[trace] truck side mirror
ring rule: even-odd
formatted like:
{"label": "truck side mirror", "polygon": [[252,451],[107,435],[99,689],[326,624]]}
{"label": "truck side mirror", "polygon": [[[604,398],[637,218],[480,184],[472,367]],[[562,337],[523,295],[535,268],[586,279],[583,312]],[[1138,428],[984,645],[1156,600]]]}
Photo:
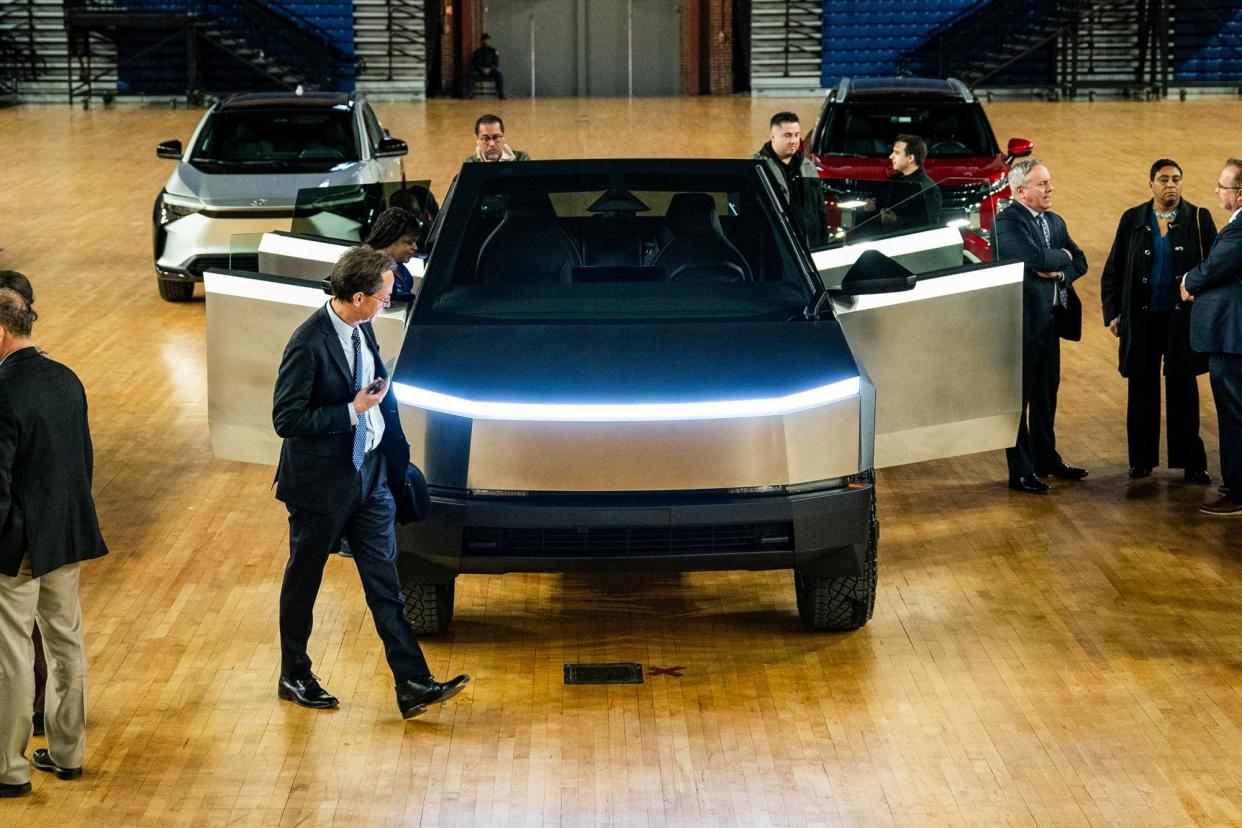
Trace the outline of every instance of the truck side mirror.
{"label": "truck side mirror", "polygon": [[898,292],[914,289],[918,277],[902,265],[876,250],[864,251],[845,274],[839,287],[831,292],[835,295],[855,296],[859,295]]}
{"label": "truck side mirror", "polygon": [[178,140],[171,140],[160,143],[157,147],[157,157],[175,160],[180,160],[183,155],[182,143]]}

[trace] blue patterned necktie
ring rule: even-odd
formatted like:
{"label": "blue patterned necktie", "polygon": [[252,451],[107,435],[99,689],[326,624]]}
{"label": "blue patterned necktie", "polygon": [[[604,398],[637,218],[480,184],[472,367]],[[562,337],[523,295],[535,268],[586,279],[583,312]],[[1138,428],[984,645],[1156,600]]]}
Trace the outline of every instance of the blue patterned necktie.
{"label": "blue patterned necktie", "polygon": [[1036,220],[1041,230],[1046,247],[1051,247],[1049,226],[1043,213],[1041,213],[1036,216]]}
{"label": "blue patterned necktie", "polygon": [[[1054,285],[1053,302],[1053,307],[1068,307],[1068,301],[1067,290],[1063,282],[1059,282]],[[1050,230],[1044,213],[1040,213],[1035,217],[1044,238],[1046,247],[1051,248],[1050,234]]]}
{"label": "blue patterned necktie", "polygon": [[[352,461],[356,470],[360,470],[365,456],[368,429],[367,424],[367,413],[363,412],[359,417],[357,426],[355,430],[352,457]],[[352,342],[354,362],[354,369],[353,388],[356,394],[363,386],[363,366],[360,333],[358,328],[354,328],[352,335]]]}

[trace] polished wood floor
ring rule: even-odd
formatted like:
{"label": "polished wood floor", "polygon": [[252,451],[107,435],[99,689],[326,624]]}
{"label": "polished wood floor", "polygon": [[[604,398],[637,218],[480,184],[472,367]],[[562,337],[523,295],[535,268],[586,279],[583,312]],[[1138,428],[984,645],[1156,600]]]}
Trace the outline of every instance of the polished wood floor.
{"label": "polished wood floor", "polygon": [[[337,712],[310,712],[275,700],[277,589],[288,546],[285,509],[271,497],[271,468],[213,460],[207,440],[203,303],[169,304],[157,299],[150,255],[151,204],[171,166],[153,156],[159,140],[189,137],[199,111],[20,108],[0,111],[0,266],[28,273],[38,292],[37,342],[78,372],[88,389],[97,451],[96,497],[111,556],[86,566],[82,585],[90,660],[90,724],[86,776],[71,783],[36,774],[34,796],[0,802],[0,825],[25,825],[965,825],[1242,825],[1242,522],[1202,517],[1194,508],[1209,493],[1166,471],[1136,484],[1126,478],[1123,382],[1115,371],[1115,344],[1098,317],[1097,277],[1121,211],[1145,198],[1147,165],[1165,154],[1184,164],[1188,199],[1210,206],[1221,159],[1238,153],[1234,98],[1177,103],[998,103],[987,108],[1000,139],[1030,137],[1055,174],[1056,205],[1093,265],[1083,291],[1088,327],[1082,344],[1066,346],[1058,434],[1066,459],[1091,468],[1091,478],[1041,499],[1009,493],[1000,452],[885,471],[880,475],[881,565],[875,619],[850,635],[808,635],[798,627],[789,572],[692,574],[676,577],[464,576],[452,635],[425,645],[437,675],[466,671],[477,679],[461,699],[407,725],[398,717],[381,651],[350,562],[330,561],[312,643],[317,672],[344,703]],[[648,155],[725,157],[755,150],[772,111],[791,107],[811,123],[818,100],[686,99],[632,102],[570,101],[509,102],[500,107],[512,144],[538,158]],[[394,135],[410,140],[409,175],[431,178],[440,195],[472,143],[471,124],[488,103],[435,102],[378,107]],[[641,687],[563,687],[563,662],[626,661],[687,668],[683,677],[651,676]],[[1216,472],[1216,418],[1204,380],[1203,433]]]}

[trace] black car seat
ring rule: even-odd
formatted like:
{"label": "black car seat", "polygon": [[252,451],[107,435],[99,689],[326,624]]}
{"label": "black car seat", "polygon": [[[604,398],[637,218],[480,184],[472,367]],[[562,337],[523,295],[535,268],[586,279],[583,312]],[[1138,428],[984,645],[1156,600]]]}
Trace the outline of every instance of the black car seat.
{"label": "black car seat", "polygon": [[571,240],[558,223],[550,198],[544,193],[511,196],[505,217],[481,246],[476,265],[476,276],[478,284],[571,284],[573,268],[581,264],[579,253]]}
{"label": "black car seat", "polygon": [[664,268],[666,281],[709,281],[726,282],[749,281],[751,276],[749,267],[744,257],[723,234],[717,213],[714,199],[706,193],[677,193],[670,201],[665,220],[673,237],[656,257],[652,265]]}

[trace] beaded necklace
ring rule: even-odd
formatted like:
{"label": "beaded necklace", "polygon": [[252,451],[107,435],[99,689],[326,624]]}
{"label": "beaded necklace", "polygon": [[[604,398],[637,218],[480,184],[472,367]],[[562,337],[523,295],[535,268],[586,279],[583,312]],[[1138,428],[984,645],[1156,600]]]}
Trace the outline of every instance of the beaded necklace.
{"label": "beaded necklace", "polygon": [[1154,208],[1153,205],[1153,212],[1156,218],[1162,220],[1169,221],[1175,218],[1178,212],[1178,208],[1175,207],[1174,209],[1168,212],[1163,212]]}

